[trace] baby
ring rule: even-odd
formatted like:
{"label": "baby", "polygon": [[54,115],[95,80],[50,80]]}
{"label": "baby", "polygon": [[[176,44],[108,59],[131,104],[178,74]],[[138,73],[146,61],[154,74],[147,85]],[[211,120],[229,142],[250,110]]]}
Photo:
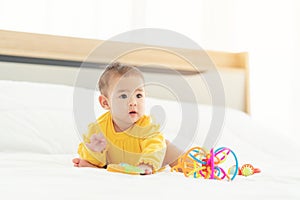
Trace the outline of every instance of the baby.
{"label": "baby", "polygon": [[125,163],[140,167],[147,175],[160,169],[163,165],[171,159],[165,158],[167,143],[169,147],[167,154],[173,157],[180,154],[176,148],[169,143],[159,131],[159,125],[153,124],[150,117],[145,115],[145,101],[144,78],[141,72],[135,67],[118,63],[111,63],[105,70],[101,76],[99,82],[100,95],[99,98],[100,105],[108,111],[101,116],[93,123],[89,125],[87,134],[82,137],[84,141],[79,146],[78,151],[80,158],[73,159],[74,166],[79,167],[104,167],[109,164]]}

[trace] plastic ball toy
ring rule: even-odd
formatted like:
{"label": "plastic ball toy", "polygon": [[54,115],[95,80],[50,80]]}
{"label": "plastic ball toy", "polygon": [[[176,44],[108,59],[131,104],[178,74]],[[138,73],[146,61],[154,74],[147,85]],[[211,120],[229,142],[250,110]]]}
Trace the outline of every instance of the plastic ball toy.
{"label": "plastic ball toy", "polygon": [[[231,149],[224,147],[219,148],[215,150],[213,148],[208,152],[203,149],[204,148],[198,147],[192,148],[179,158],[176,166],[172,167],[171,171],[183,172],[186,177],[202,178],[209,179],[224,180],[222,179],[232,180],[235,178],[238,172],[238,162],[237,158],[235,154]],[[222,166],[228,158],[229,156],[233,157],[235,164],[232,168],[232,173],[227,173]]]}

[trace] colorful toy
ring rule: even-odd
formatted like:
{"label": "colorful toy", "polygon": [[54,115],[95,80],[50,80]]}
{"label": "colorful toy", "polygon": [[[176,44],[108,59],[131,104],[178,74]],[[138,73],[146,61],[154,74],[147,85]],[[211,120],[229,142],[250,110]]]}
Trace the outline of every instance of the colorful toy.
{"label": "colorful toy", "polygon": [[[245,164],[240,168],[238,168],[238,175],[247,176],[245,177],[252,175],[256,173],[260,173],[262,171],[258,168],[254,168],[251,164]],[[233,167],[229,168],[228,173],[230,174],[234,174],[236,169],[236,166],[231,166]]]}
{"label": "colorful toy", "polygon": [[131,165],[130,165],[126,163],[121,163],[119,164],[109,164],[107,167],[107,171],[114,172],[129,174],[136,175],[141,175],[145,174],[145,171],[141,169],[138,167]]}
{"label": "colorful toy", "polygon": [[[178,159],[178,163],[176,166],[172,167],[171,171],[183,172],[186,177],[200,178],[222,180],[226,178],[229,180],[233,180],[236,176],[238,172],[238,162],[237,158],[235,154],[231,149],[224,147],[219,148],[215,150],[211,148],[210,152],[206,152],[203,148],[199,147],[193,147]],[[224,163],[230,154],[233,156],[235,163],[234,167],[231,169],[234,170],[232,174],[226,172],[220,165]]]}

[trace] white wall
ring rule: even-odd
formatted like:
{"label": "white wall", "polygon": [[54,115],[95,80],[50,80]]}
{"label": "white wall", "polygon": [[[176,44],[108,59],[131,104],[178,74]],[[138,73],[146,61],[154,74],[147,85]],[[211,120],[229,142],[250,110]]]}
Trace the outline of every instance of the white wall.
{"label": "white wall", "polygon": [[195,40],[198,44],[207,49],[234,51],[246,51],[250,52],[251,102],[252,114],[253,118],[278,131],[291,136],[296,136],[300,131],[298,124],[300,109],[298,102],[300,102],[300,82],[298,77],[300,66],[299,58],[300,46],[300,2],[296,0],[179,0],[90,0],[83,1],[66,0],[0,0],[0,29],[4,29],[31,32],[74,36],[79,37],[107,39],[117,34],[136,28],[150,27],[155,28],[164,28],[179,32]]}

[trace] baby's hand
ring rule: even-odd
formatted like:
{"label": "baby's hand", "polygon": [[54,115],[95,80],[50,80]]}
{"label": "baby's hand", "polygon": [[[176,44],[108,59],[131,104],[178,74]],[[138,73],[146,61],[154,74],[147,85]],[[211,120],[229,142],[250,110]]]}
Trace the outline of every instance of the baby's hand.
{"label": "baby's hand", "polygon": [[152,174],[153,168],[151,165],[143,164],[139,164],[138,167],[143,170],[145,171],[145,175],[149,175]]}
{"label": "baby's hand", "polygon": [[90,143],[86,143],[86,146],[91,150],[95,152],[102,152],[106,147],[107,143],[105,138],[102,133],[98,133],[100,134],[95,134],[91,136],[90,141]]}

